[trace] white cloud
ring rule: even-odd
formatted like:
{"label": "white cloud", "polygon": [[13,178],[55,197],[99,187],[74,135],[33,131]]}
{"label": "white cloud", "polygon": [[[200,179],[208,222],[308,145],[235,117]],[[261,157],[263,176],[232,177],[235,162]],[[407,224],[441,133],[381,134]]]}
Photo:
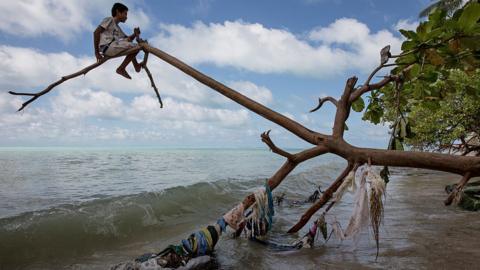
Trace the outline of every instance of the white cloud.
{"label": "white cloud", "polygon": [[[12,142],[33,141],[37,143],[47,140],[53,140],[57,143],[73,143],[86,142],[90,144],[98,140],[113,140],[119,142],[126,140],[146,140],[159,139],[180,142],[182,136],[201,136],[205,138],[220,136],[224,138],[237,137],[244,133],[242,127],[249,126],[249,113],[243,109],[235,110],[210,108],[184,102],[179,102],[169,98],[164,99],[165,108],[160,110],[157,99],[146,95],[134,98],[132,102],[128,104],[105,92],[95,92],[88,89],[78,91],[68,90],[63,91],[51,101],[50,106],[34,107],[20,113],[16,112],[20,100],[5,93],[0,94],[0,132],[2,136],[0,143]],[[110,121],[107,126],[102,125],[106,121]],[[111,122],[112,117],[117,121]]]}
{"label": "white cloud", "polygon": [[[357,19],[344,18],[338,19],[327,27],[318,28],[310,32],[309,36],[311,40],[317,41],[322,44],[330,46],[334,50],[340,50],[346,58],[335,60],[330,64],[336,65],[337,63],[342,64],[342,59],[346,69],[349,67],[365,72],[369,72],[371,68],[378,65],[380,60],[380,49],[387,45],[391,45],[392,52],[399,52],[401,45],[401,39],[396,37],[390,32],[386,30],[382,30],[375,33],[371,33],[367,25],[356,20]],[[337,45],[347,46],[348,50],[340,49]]]}
{"label": "white cloud", "polygon": [[[68,81],[30,105],[20,113],[15,112],[26,97],[7,95],[6,90],[29,91],[38,91],[62,76],[80,69],[94,62],[93,57],[76,57],[67,53],[44,53],[34,49],[5,46],[0,46],[0,55],[4,61],[0,63],[0,132],[3,136],[0,143],[12,142],[52,140],[69,144],[84,141],[88,144],[97,140],[151,140],[157,138],[164,140],[177,141],[183,136],[202,136],[206,138],[221,136],[235,138],[239,142],[244,131],[233,131],[232,128],[252,126],[249,122],[249,113],[244,109],[240,109],[225,98],[209,89],[180,72],[158,60],[151,58],[150,66],[164,99],[164,108],[160,109],[156,98],[144,73],[138,74],[131,72],[133,80],[127,80],[117,75],[114,71],[120,60],[116,60],[112,63],[107,63],[83,76]],[[247,81],[231,82],[241,87],[243,92],[262,102],[271,102],[271,90]],[[139,95],[131,101],[127,102],[113,95],[124,92]]]}
{"label": "white cloud", "polygon": [[131,29],[136,28],[134,27],[139,27],[142,29],[146,29],[149,27],[150,23],[150,19],[146,13],[141,9],[134,9],[128,12],[128,18],[126,22],[126,26]]}
{"label": "white cloud", "polygon": [[164,109],[159,110],[159,105],[157,100],[150,96],[144,95],[139,97],[134,98],[129,109],[126,113],[126,117],[130,120],[137,121],[144,121],[153,122],[167,120],[202,122],[213,122],[225,127],[236,127],[245,125],[248,120],[248,112],[244,109],[237,110],[221,109],[217,109],[205,107],[189,103],[179,102],[167,97],[164,101]]}
{"label": "white cloud", "polygon": [[53,82],[56,79],[62,74],[69,70],[73,71],[78,68],[83,59],[78,59],[67,53],[48,53],[44,54],[34,49],[13,47],[9,46],[0,46],[0,57],[2,60],[0,63],[0,84],[5,87],[32,87]]}
{"label": "white cloud", "polygon": [[[142,137],[170,137],[177,139],[185,132],[192,135],[214,136],[212,134],[235,135],[242,140],[241,136],[257,132],[246,110],[239,109],[225,98],[202,85],[181,72],[151,56],[150,66],[165,103],[164,109],[160,109],[144,72],[137,74],[130,70],[133,80],[122,79],[113,71],[122,59],[115,59],[83,76],[67,82],[41,100],[50,99],[47,103],[33,103],[22,113],[14,113],[22,99],[0,94],[0,133],[8,137],[23,136],[53,138],[116,138],[120,140]],[[379,49],[388,43],[397,49],[401,41],[386,30],[372,33],[366,25],[353,19],[340,19],[328,26],[314,29],[306,36],[300,37],[286,30],[267,28],[260,24],[250,24],[239,21],[220,24],[208,24],[198,23],[190,27],[175,25],[161,25],[163,32],[154,39],[153,43],[191,64],[212,63],[219,66],[229,66],[261,73],[287,73],[319,77],[337,74],[352,69],[368,71],[369,67],[377,64]],[[74,72],[94,62],[93,56],[74,56],[68,53],[45,53],[34,49],[0,46],[0,82],[0,91],[13,90],[37,91],[64,75]],[[273,93],[266,87],[247,81],[231,81],[227,84],[263,104],[273,104]],[[120,120],[108,128],[91,122],[109,118]],[[133,93],[138,96],[129,102],[113,96],[117,93]],[[321,127],[321,122],[299,115],[300,120]],[[155,128],[137,129],[138,126],[153,124]],[[148,16],[144,18],[142,23],[149,24]]]}
{"label": "white cloud", "polygon": [[[68,0],[18,0],[14,1],[0,1],[0,10],[2,10],[2,16],[0,16],[0,31],[13,35],[29,37],[38,37],[43,35],[55,37],[65,41],[74,39],[78,35],[84,31],[93,32],[98,22],[93,22],[99,18],[110,16],[110,12],[113,2],[109,0],[83,1]],[[127,27],[138,26],[144,28],[148,27],[150,20],[142,9],[137,8],[134,1],[127,1],[126,5],[130,7],[127,23]]]}
{"label": "white cloud", "polygon": [[[81,56],[77,57],[65,52],[57,53],[46,53],[33,49],[0,45],[0,58],[4,61],[0,61],[0,90],[21,90],[35,92],[41,90],[61,77],[77,71],[95,62],[94,57]],[[224,106],[231,103],[224,97],[179,71],[173,67],[153,57],[150,57],[149,66],[161,95],[173,97],[196,104],[200,104],[204,106]],[[140,95],[145,93],[153,96],[154,94],[145,72],[135,73],[130,66],[128,70],[134,79],[127,80],[115,73],[116,66],[120,63],[121,59],[114,59],[82,76],[72,79],[57,87],[51,92],[61,92],[67,89],[89,89],[114,93],[131,93]],[[252,82],[246,81],[234,81],[229,84],[240,92],[262,103],[269,104],[272,100],[272,92],[264,86],[258,86]]]}
{"label": "white cloud", "polygon": [[[152,39],[152,43],[181,58],[192,64],[205,63],[212,63],[219,66],[231,66],[259,73],[289,73],[320,77],[336,75],[348,70],[358,70],[365,73],[379,63],[379,50],[386,45],[390,44],[395,52],[400,48],[401,40],[385,29],[372,34],[366,25],[354,19],[343,19],[338,20],[326,27],[320,27],[311,31],[308,39],[303,39],[286,30],[265,27],[257,23],[252,24],[240,21],[205,24],[199,21],[191,27],[172,24],[164,24],[160,26],[163,32]],[[191,50],[194,43],[195,50]]]}
{"label": "white cloud", "polygon": [[87,17],[86,9],[79,5],[77,1],[70,1],[56,0],[44,1],[34,0],[32,1],[22,0],[16,1],[0,1],[0,10],[2,10],[2,16],[0,16],[0,29],[5,32],[15,35],[34,36],[39,36],[45,34],[52,36],[56,36],[64,38],[69,38],[85,29],[91,29],[93,27]]}
{"label": "white cloud", "polygon": [[401,19],[394,25],[394,29],[397,30],[403,29],[406,30],[410,30],[415,31],[420,22],[408,19]]}
{"label": "white cloud", "polygon": [[93,91],[89,89],[80,89],[76,90],[64,90],[58,93],[60,94],[52,100],[52,108],[54,114],[60,114],[69,119],[77,119],[86,117],[117,118],[122,117],[124,108],[122,100],[104,91]]}
{"label": "white cloud", "polygon": [[229,84],[232,88],[237,90],[244,95],[256,101],[265,105],[269,104],[273,101],[273,97],[272,92],[268,88],[263,86],[259,86],[249,81],[234,81]]}

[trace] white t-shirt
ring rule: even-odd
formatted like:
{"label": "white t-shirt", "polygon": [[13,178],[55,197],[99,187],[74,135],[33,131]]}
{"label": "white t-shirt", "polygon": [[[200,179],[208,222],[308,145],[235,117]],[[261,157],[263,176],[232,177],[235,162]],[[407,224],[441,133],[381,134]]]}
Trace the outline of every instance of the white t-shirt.
{"label": "white t-shirt", "polygon": [[111,42],[115,40],[116,41],[121,40],[127,38],[127,36],[115,22],[113,17],[108,17],[103,19],[99,26],[103,28],[104,30],[100,35],[100,40],[99,45],[100,47],[106,45],[110,44]]}

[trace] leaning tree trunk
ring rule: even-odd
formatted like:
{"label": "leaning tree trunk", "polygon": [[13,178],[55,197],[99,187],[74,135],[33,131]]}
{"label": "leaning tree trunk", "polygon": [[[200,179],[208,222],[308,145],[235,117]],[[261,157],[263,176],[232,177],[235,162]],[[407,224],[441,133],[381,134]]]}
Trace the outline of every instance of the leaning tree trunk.
{"label": "leaning tree trunk", "polygon": [[[277,187],[298,164],[309,159],[328,153],[335,154],[345,159],[348,163],[347,167],[332,184],[328,187],[319,200],[307,210],[289,232],[296,232],[302,228],[318,210],[322,208],[332,197],[343,181],[346,175],[350,170],[368,162],[372,165],[421,168],[448,172],[461,175],[462,179],[458,186],[459,190],[473,177],[480,176],[480,157],[423,152],[387,150],[355,147],[346,142],[343,137],[345,123],[349,116],[352,103],[364,94],[382,87],[391,82],[399,80],[399,76],[393,75],[387,76],[379,82],[370,84],[370,81],[375,73],[385,66],[384,63],[375,69],[363,85],[356,87],[357,77],[348,78],[341,98],[337,100],[332,97],[326,97],[319,100],[319,105],[313,111],[318,110],[324,102],[329,101],[337,107],[332,134],[324,134],[311,130],[299,123],[255,101],[227,86],[204,74],[165,52],[146,43],[141,43],[138,49],[154,55],[182,71],[196,80],[264,118],[281,126],[305,141],[313,145],[312,148],[293,154],[278,148],[269,137],[269,131],[261,134],[262,141],[266,143],[272,151],[286,158],[286,162],[279,169],[267,182],[272,190]],[[19,111],[23,109],[37,98],[49,92],[54,88],[65,81],[86,73],[111,59],[107,58],[76,73],[63,77],[58,81],[52,84],[44,90],[37,93],[22,93],[10,92],[10,94],[32,96],[29,100],[23,104]],[[245,209],[251,206],[255,201],[253,193],[245,198],[243,202]],[[151,73],[144,65],[153,87],[156,92],[156,89]],[[452,195],[446,200],[445,204],[451,204]],[[116,57],[133,52],[129,50]],[[161,103],[160,97],[157,91],[157,95]],[[328,209],[332,206],[332,202]]]}

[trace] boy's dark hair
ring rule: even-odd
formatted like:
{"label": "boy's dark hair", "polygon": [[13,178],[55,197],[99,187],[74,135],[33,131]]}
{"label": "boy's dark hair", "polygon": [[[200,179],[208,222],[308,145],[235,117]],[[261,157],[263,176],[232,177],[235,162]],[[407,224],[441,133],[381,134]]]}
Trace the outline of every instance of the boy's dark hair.
{"label": "boy's dark hair", "polygon": [[111,11],[111,13],[113,17],[116,16],[118,10],[119,13],[120,12],[128,11],[128,7],[121,3],[115,3],[112,8]]}

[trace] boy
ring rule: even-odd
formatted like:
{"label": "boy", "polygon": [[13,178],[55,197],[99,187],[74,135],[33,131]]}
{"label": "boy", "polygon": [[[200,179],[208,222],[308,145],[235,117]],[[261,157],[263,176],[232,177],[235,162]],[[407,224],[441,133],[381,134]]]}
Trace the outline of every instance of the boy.
{"label": "boy", "polygon": [[127,36],[118,25],[118,23],[123,22],[123,23],[127,20],[128,10],[127,6],[120,3],[115,3],[113,6],[111,11],[112,17],[108,17],[103,20],[94,32],[94,42],[95,56],[99,62],[103,57],[107,56],[111,57],[116,55],[131,48],[138,47],[138,50],[126,56],[124,60],[117,69],[116,72],[126,78],[131,79],[125,68],[131,61],[133,64],[136,72],[141,72],[141,64],[137,63],[136,56],[141,47],[131,42],[140,35],[140,29],[135,27],[133,35]]}

